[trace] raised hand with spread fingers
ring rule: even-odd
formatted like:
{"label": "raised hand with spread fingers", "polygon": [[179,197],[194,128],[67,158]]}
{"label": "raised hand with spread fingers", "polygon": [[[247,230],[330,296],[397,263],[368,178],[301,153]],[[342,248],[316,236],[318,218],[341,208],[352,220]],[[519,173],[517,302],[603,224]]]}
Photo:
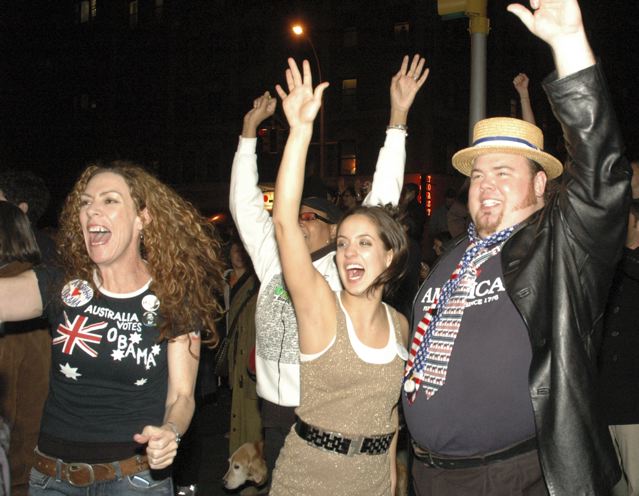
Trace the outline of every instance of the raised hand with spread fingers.
{"label": "raised hand with spread fingers", "polygon": [[294,59],[290,58],[288,60],[289,67],[286,71],[286,78],[288,90],[288,95],[284,90],[281,85],[276,85],[276,90],[282,101],[283,108],[291,130],[310,125],[312,129],[313,122],[318,113],[322,103],[322,96],[325,89],[329,86],[328,82],[320,83],[314,90],[312,86],[312,76],[309,62],[305,59],[302,65],[303,75],[300,71]]}
{"label": "raised hand with spread fingers", "polygon": [[404,56],[401,66],[397,73],[392,78],[390,87],[391,109],[408,112],[413,102],[416,95],[428,78],[429,72],[429,68],[425,68],[425,59],[418,54],[415,54],[409,66],[409,55]]}
{"label": "raised hand with spread fingers", "polygon": [[579,5],[577,0],[530,0],[530,7],[533,11],[518,3],[508,5],[507,10],[517,16],[528,29],[536,36],[550,45],[552,49],[559,77],[563,77],[595,64],[595,60],[586,36]]}

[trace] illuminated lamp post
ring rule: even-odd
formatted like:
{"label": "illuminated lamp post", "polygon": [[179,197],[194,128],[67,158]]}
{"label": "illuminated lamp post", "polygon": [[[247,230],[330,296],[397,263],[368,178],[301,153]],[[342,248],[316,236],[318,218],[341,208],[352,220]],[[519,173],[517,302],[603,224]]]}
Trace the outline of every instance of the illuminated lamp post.
{"label": "illuminated lamp post", "polygon": [[[320,152],[320,177],[324,178],[325,170],[325,136],[324,113],[324,101],[320,108],[320,136],[319,140]],[[304,36],[311,47],[317,69],[319,82],[323,81],[322,77],[320,61],[314,45],[310,36],[304,30],[303,25],[297,24],[292,27],[292,32],[299,37]]]}

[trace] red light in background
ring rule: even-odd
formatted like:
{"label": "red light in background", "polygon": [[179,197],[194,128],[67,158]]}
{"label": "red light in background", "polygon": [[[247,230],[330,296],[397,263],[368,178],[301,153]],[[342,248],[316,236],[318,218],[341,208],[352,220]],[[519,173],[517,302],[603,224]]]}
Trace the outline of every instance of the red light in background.
{"label": "red light in background", "polygon": [[427,174],[426,179],[426,203],[425,201],[426,213],[428,217],[430,217],[432,212],[432,192],[431,194],[432,188],[432,176]]}

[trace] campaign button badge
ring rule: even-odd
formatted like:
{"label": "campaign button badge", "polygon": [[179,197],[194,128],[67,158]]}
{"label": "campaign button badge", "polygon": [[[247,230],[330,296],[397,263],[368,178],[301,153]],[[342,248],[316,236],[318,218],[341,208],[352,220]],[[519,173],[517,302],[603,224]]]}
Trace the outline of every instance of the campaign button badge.
{"label": "campaign button badge", "polygon": [[153,294],[145,295],[141,302],[142,306],[146,311],[151,312],[155,312],[159,309],[160,303],[159,299]]}
{"label": "campaign button badge", "polygon": [[76,279],[66,284],[61,291],[61,296],[62,300],[67,306],[74,307],[79,307],[84,305],[90,301],[93,297],[93,290],[87,281]]}

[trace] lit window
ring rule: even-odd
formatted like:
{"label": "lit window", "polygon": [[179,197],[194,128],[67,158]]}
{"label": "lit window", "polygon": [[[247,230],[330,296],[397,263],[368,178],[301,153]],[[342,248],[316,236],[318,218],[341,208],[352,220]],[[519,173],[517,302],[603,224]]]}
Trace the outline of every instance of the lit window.
{"label": "lit window", "polygon": [[343,79],[342,82],[342,110],[356,110],[357,90],[357,79]]}
{"label": "lit window", "polygon": [[80,23],[86,23],[89,21],[90,5],[88,0],[78,2],[77,7],[78,18]]}
{"label": "lit window", "polygon": [[347,141],[340,141],[340,175],[355,175],[357,172],[357,164],[356,145],[354,141],[349,140]]}
{"label": "lit window", "polygon": [[84,24],[92,21],[96,19],[97,13],[97,0],[82,0],[76,3],[76,23]]}
{"label": "lit window", "polygon": [[132,28],[136,27],[138,23],[138,2],[137,0],[133,0],[129,2],[129,26]]}
{"label": "lit window", "polygon": [[356,28],[346,28],[344,31],[344,41],[343,43],[344,47],[353,47],[357,46],[358,42],[358,33]]}

